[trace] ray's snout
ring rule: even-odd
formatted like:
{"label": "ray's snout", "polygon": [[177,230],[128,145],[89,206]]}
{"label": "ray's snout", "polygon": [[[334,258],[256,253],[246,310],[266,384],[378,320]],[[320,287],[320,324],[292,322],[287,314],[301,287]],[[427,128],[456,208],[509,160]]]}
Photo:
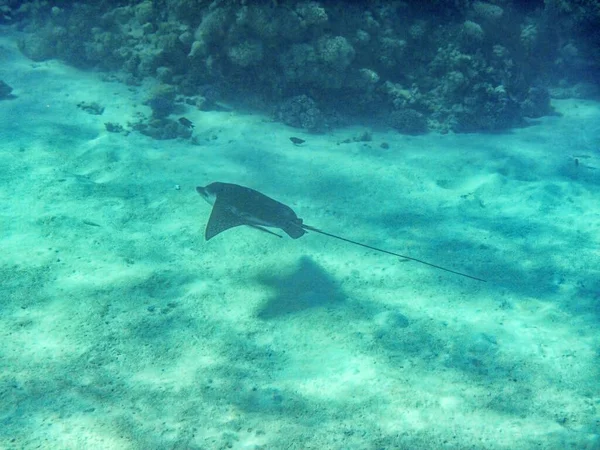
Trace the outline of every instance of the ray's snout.
{"label": "ray's snout", "polygon": [[210,193],[206,187],[196,186],[196,190],[201,197],[210,204],[214,206],[215,197],[216,197],[214,193]]}

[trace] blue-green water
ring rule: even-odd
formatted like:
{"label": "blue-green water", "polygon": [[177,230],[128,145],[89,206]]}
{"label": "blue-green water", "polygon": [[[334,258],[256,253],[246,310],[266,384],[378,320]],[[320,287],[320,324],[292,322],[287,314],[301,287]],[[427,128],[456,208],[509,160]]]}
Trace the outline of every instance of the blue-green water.
{"label": "blue-green water", "polygon": [[[598,386],[600,290],[600,103],[588,99],[554,99],[551,104],[559,114],[528,121],[528,126],[499,133],[403,135],[384,127],[356,124],[315,135],[233,107],[205,112],[182,104],[179,113],[194,123],[193,139],[156,140],[139,132],[110,133],[105,122],[128,124],[153,112],[143,101],[153,87],[152,79],[137,87],[103,79],[103,73],[75,69],[55,60],[34,63],[18,52],[15,35],[8,31],[0,42],[0,77],[13,88],[14,97],[0,101],[0,249],[0,448],[247,449],[598,448]],[[297,240],[281,239],[248,227],[232,228],[205,243],[204,230],[211,209],[194,190],[215,180],[250,186],[292,207],[305,223],[348,238],[487,279],[482,283],[310,233]],[[105,110],[97,116],[77,105],[99,102]],[[293,146],[290,135],[307,141]]]}

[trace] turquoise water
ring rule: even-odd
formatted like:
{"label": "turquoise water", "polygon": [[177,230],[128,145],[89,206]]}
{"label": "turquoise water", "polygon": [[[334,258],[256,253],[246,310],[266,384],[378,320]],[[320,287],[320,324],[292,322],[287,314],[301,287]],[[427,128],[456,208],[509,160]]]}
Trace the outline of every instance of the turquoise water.
{"label": "turquoise water", "polygon": [[[552,100],[557,115],[529,121],[528,126],[496,134],[402,135],[390,129],[355,125],[313,135],[254,114],[229,109],[208,112],[189,107],[180,112],[193,122],[195,139],[157,140],[137,132],[108,133],[105,122],[128,123],[152,112],[143,102],[152,85],[131,86],[103,80],[102,74],[74,69],[56,60],[34,63],[18,53],[14,36],[3,36],[0,77],[14,88],[14,98],[0,101],[0,223],[1,229],[0,286],[0,448],[203,448],[270,449],[289,448],[376,449],[399,448],[599,448],[598,381],[600,290],[600,103],[585,99]],[[309,232],[299,240],[281,239],[248,227],[232,228],[205,243],[203,234],[211,209],[194,190],[215,180],[249,186],[289,206],[308,224],[337,235],[484,278],[485,284]],[[77,106],[82,102],[101,104],[106,109],[98,116]],[[297,147],[288,140],[292,135],[307,141]],[[368,131],[372,140],[356,139]]]}

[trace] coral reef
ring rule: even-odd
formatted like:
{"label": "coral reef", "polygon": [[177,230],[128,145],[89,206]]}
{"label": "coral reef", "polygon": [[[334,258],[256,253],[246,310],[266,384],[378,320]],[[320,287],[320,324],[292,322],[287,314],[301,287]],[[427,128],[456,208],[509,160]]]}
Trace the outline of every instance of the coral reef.
{"label": "coral reef", "polygon": [[180,138],[187,139],[192,136],[192,129],[182,124],[177,121],[165,118],[159,119],[154,118],[149,121],[141,121],[131,125],[133,129],[156,140],[164,140]]}
{"label": "coral reef", "polygon": [[163,119],[173,112],[175,109],[176,90],[174,86],[163,84],[154,87],[149,97],[145,102],[151,109],[153,118],[158,119]]}
{"label": "coral reef", "polygon": [[282,103],[277,112],[277,118],[284,123],[291,126],[305,129],[314,132],[324,131],[325,123],[323,115],[317,106],[316,102],[312,99],[305,95],[301,95],[286,100]]}
{"label": "coral reef", "polygon": [[527,97],[520,105],[523,116],[531,118],[537,118],[552,114],[551,99],[550,94],[548,89],[541,87],[533,87],[529,89]]}
{"label": "coral reef", "polygon": [[424,115],[413,109],[407,109],[402,109],[392,112],[389,118],[389,125],[404,134],[416,135],[425,133],[428,129],[427,121]]}
{"label": "coral reef", "polygon": [[101,115],[104,113],[105,107],[101,105],[96,102],[87,102],[83,101],[79,103],[76,106],[89,114],[94,115]]}
{"label": "coral reef", "polygon": [[504,87],[500,85],[496,87],[483,83],[475,86],[475,90],[464,100],[464,107],[462,111],[456,115],[456,123],[455,130],[459,132],[493,131],[506,129],[523,124],[523,116],[520,110],[520,105],[509,95]]}
{"label": "coral reef", "polygon": [[228,57],[233,64],[243,68],[259,64],[263,58],[263,47],[261,41],[246,41],[228,48]]}
{"label": "coral reef", "polygon": [[0,12],[4,23],[10,22],[24,32],[18,47],[35,62],[58,57],[76,66],[125,71],[120,79],[136,85],[149,76],[172,87],[169,96],[157,95],[147,101],[156,119],[165,119],[172,111],[174,94],[182,94],[194,99],[202,110],[213,108],[217,103],[202,91],[212,85],[221,97],[275,112],[275,117],[288,124],[314,131],[323,130],[325,116],[378,118],[402,132],[445,131],[491,131],[524,124],[523,119],[552,113],[547,92],[571,92],[565,86],[597,84],[600,77],[600,13],[598,2],[587,0],[535,0],[525,3],[512,0],[450,0],[351,3],[339,1],[256,2],[213,0],[132,0],[65,3],[57,0],[5,1]]}

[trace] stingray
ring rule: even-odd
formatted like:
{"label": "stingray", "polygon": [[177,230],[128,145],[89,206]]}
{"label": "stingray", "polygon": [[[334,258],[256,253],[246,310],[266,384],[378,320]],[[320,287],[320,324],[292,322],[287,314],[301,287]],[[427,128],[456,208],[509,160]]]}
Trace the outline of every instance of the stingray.
{"label": "stingray", "polygon": [[273,228],[280,229],[293,239],[298,239],[309,231],[317,233],[378,252],[417,262],[431,267],[461,276],[484,282],[486,280],[425,261],[372,246],[330,233],[304,223],[290,207],[271,198],[253,189],[235,184],[215,182],[203,187],[196,187],[196,191],[213,207],[205,231],[205,237],[207,241],[225,231],[238,226],[245,225],[279,237],[283,237],[267,228]]}

